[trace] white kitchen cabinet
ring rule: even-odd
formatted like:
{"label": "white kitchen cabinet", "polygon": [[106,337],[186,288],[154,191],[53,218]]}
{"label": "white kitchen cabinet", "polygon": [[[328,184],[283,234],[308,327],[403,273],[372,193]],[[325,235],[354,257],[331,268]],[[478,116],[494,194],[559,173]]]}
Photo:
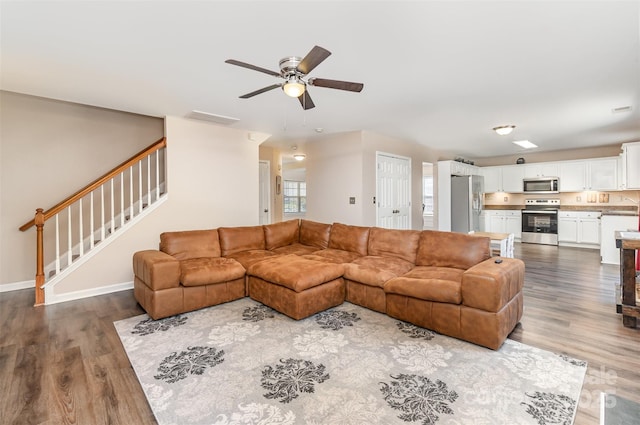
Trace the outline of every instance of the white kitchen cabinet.
{"label": "white kitchen cabinet", "polygon": [[521,210],[485,210],[485,215],[486,231],[497,233],[513,233],[516,240],[521,238]]}
{"label": "white kitchen cabinet", "polygon": [[623,151],[622,157],[623,169],[624,189],[640,189],[640,142],[635,142],[633,143],[626,143],[622,145]]}
{"label": "white kitchen cabinet", "polygon": [[560,162],[559,172],[559,183],[561,192],[572,192],[588,190],[596,191],[599,190],[618,190],[617,177],[617,172],[618,160],[614,156],[613,158],[604,158],[589,160]]}
{"label": "white kitchen cabinet", "polygon": [[549,177],[559,177],[559,163],[534,163],[532,164],[526,164],[524,171],[524,178]]}
{"label": "white kitchen cabinet", "polygon": [[502,166],[492,166],[490,167],[481,167],[481,174],[484,178],[484,193],[502,192]]}
{"label": "white kitchen cabinet", "polygon": [[512,166],[502,166],[482,167],[482,174],[484,178],[484,192],[487,193],[501,192],[516,193],[521,193],[523,189],[524,168],[520,165],[514,165]]}
{"label": "white kitchen cabinet", "polygon": [[523,189],[524,167],[521,165],[512,165],[508,166],[502,166],[502,174],[501,178],[502,182],[502,192],[515,193],[522,193]]}
{"label": "white kitchen cabinet", "polygon": [[585,180],[586,176],[586,161],[568,161],[566,162],[561,162],[559,169],[559,190],[562,192],[574,192],[586,190],[586,184]]}
{"label": "white kitchen cabinet", "polygon": [[600,212],[578,211],[560,211],[558,214],[558,240],[561,244],[565,243],[569,245],[580,246],[578,245],[591,246],[596,246],[600,244]]}
{"label": "white kitchen cabinet", "polygon": [[634,229],[638,228],[638,216],[636,215],[621,216],[615,215],[603,215],[601,218],[601,242],[600,246],[601,260],[602,263],[620,265],[620,257],[619,248],[616,247],[615,240],[615,231],[622,231]]}

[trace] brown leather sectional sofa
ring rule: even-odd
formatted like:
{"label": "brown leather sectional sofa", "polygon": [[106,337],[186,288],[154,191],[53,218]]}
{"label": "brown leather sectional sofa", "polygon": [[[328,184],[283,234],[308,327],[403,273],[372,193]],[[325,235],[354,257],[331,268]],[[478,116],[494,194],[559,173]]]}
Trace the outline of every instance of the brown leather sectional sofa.
{"label": "brown leather sectional sofa", "polygon": [[140,251],[133,255],[134,297],[154,320],[249,296],[296,319],[300,319],[347,301],[432,330],[497,350],[522,317],[523,301],[524,263],[519,259],[490,257],[489,239],[449,232],[381,229],[381,228],[319,223],[302,219],[261,226],[237,227],[222,227],[218,229],[161,233],[159,250]]}

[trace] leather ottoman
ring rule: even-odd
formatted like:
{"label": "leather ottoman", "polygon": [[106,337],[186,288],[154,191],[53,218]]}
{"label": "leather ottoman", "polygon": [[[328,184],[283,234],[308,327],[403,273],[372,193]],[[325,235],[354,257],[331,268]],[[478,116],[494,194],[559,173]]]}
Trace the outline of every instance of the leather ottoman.
{"label": "leather ottoman", "polygon": [[250,266],[247,270],[249,294],[251,298],[268,306],[294,319],[299,320],[343,303],[345,299],[345,284],[342,276],[344,272],[344,265],[322,262],[304,258],[291,254],[265,259]]}

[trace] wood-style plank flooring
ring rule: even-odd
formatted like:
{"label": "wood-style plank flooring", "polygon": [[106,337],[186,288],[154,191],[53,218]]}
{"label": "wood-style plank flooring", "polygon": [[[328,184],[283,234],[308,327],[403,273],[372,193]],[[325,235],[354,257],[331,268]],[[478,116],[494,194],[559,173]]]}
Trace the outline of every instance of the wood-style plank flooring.
{"label": "wood-style plank flooring", "polygon": [[[132,290],[39,308],[33,308],[34,294],[32,289],[0,294],[0,424],[127,424],[156,424],[154,418],[113,326],[114,321],[142,314],[142,309],[134,302]],[[607,391],[640,403],[640,329],[623,328],[621,317],[615,313],[615,285],[618,281],[618,267],[599,264],[599,252],[594,250],[523,244],[516,244],[516,256],[525,260],[526,265],[524,317],[510,337],[523,343],[588,361],[589,366],[583,389],[575,425],[598,424],[600,391]]]}

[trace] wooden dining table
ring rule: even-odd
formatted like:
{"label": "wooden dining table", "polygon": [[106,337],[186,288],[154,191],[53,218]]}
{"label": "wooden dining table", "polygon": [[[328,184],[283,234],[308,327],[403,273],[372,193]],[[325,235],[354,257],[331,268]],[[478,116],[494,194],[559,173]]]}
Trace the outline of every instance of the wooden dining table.
{"label": "wooden dining table", "polygon": [[500,256],[510,258],[508,257],[513,257],[513,249],[508,245],[510,233],[484,232],[474,231],[476,232],[469,232],[469,235],[479,237],[488,237],[491,241],[491,245],[499,246]]}

